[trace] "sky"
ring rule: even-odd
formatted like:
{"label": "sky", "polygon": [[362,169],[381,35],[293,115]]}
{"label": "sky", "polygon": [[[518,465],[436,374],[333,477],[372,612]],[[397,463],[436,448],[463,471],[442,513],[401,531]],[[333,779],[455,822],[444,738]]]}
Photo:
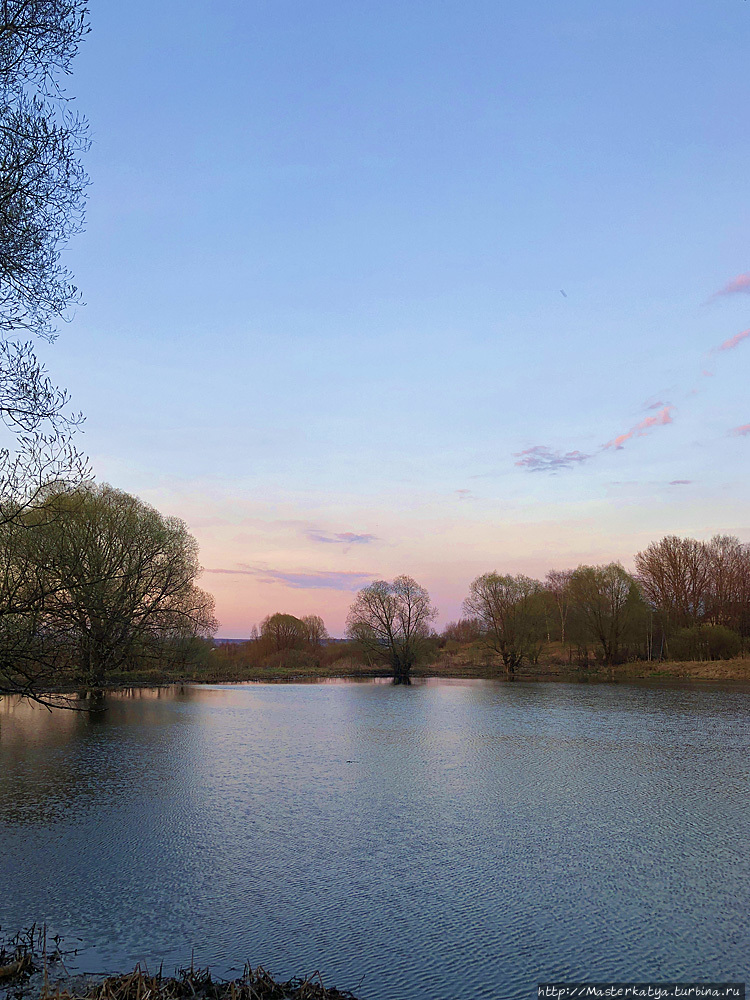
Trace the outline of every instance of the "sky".
{"label": "sky", "polygon": [[89,198],[85,230],[63,253],[86,302],[41,356],[87,419],[78,445],[89,454],[96,476],[184,520],[200,544],[204,588],[215,594],[221,636],[243,637],[268,613],[321,614],[333,635],[341,635],[353,594],[371,581],[408,573],[429,590],[443,623],[458,617],[471,579],[490,570],[543,577],[549,569],[619,560],[629,569],[635,553],[667,533],[706,538],[721,531],[750,542],[750,197],[749,4],[740,0],[635,0],[623,5],[591,0],[191,0],[113,4],[92,0],[91,25],[67,88],[90,123]]}

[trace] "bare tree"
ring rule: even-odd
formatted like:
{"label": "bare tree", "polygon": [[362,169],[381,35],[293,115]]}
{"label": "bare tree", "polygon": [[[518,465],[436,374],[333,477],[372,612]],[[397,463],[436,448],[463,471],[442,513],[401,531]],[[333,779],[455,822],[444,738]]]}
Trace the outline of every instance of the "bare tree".
{"label": "bare tree", "polygon": [[305,642],[310,646],[315,648],[323,646],[328,639],[330,638],[323,619],[317,615],[306,615],[301,618],[301,622],[303,626]]}
{"label": "bare tree", "polygon": [[710,582],[705,619],[713,625],[723,625],[737,631],[742,631],[747,617],[747,606],[750,595],[750,549],[734,536],[717,535],[705,544],[709,566]]}
{"label": "bare tree", "polygon": [[482,637],[487,646],[501,656],[506,672],[512,677],[525,659],[537,659],[544,640],[544,617],[543,588],[539,582],[523,575],[505,576],[492,572],[478,577],[471,583],[469,597],[463,602],[466,613],[479,621],[482,629]]}
{"label": "bare tree", "polygon": [[694,539],[667,536],[658,542],[652,543],[643,551],[635,555],[635,565],[639,584],[645,598],[655,611],[667,633],[675,629],[697,625],[705,619],[711,599],[711,560],[709,552],[705,544]]}
{"label": "bare tree", "polygon": [[47,484],[65,480],[79,482],[88,476],[87,464],[71,445],[71,436],[82,417],[66,412],[68,394],[54,386],[36,357],[31,341],[22,339],[30,334],[52,341],[58,323],[78,299],[78,292],[60,258],[62,247],[82,226],[86,177],[79,158],[87,145],[86,122],[72,111],[72,103],[60,85],[88,28],[86,0],[3,0],[0,10],[0,337],[0,415],[12,438],[0,452],[0,498],[19,500],[22,508],[34,504]]}
{"label": "bare tree", "polygon": [[426,641],[430,634],[430,624],[438,614],[431,603],[428,592],[407,575],[395,577],[394,582],[376,581],[360,591],[350,609],[347,619],[347,635],[368,655],[388,662],[392,668],[394,684],[410,684],[410,671],[426,647]]}
{"label": "bare tree", "polygon": [[475,618],[462,618],[457,621],[449,622],[444,628],[441,634],[444,639],[462,644],[467,644],[478,641],[482,638],[482,626],[480,621]]}

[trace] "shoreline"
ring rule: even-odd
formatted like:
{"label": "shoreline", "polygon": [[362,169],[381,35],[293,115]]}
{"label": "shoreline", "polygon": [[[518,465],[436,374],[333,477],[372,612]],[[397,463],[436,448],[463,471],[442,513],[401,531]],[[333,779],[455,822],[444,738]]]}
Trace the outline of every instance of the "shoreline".
{"label": "shoreline", "polygon": [[[586,668],[569,668],[554,664],[526,665],[510,677],[493,665],[439,662],[413,669],[411,679],[418,682],[432,680],[493,680],[508,683],[518,682],[583,684],[592,683],[610,683],[677,682],[700,686],[715,683],[750,683],[750,657],[732,660],[677,662],[664,661],[651,663],[636,661],[609,668],[599,665]],[[353,681],[389,680],[393,675],[386,669],[301,669],[278,668],[241,670],[177,672],[150,670],[116,675],[94,689],[82,679],[70,679],[54,685],[46,685],[37,693],[47,695],[74,695],[93,691],[114,692],[137,688],[163,688],[191,684],[199,685],[245,683],[311,683],[336,680]]]}

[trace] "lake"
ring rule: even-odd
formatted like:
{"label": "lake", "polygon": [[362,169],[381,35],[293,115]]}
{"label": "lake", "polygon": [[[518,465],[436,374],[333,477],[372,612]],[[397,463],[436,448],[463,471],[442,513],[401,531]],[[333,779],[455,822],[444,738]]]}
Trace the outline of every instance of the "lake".
{"label": "lake", "polygon": [[382,683],[258,684],[142,690],[107,697],[105,713],[71,713],[0,701],[0,925],[6,932],[43,919],[53,930],[84,942],[79,969],[118,972],[141,962],[170,971],[178,963],[210,964],[219,975],[238,974],[246,960],[284,977],[320,970],[324,981],[368,1000],[529,999],[544,980],[747,980],[750,976],[750,725],[750,688],[436,681],[401,688]]}

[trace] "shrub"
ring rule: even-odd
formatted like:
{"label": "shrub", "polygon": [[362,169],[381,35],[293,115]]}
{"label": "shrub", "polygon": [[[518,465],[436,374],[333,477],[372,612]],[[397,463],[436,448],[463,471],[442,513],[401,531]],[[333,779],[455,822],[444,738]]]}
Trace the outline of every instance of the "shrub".
{"label": "shrub", "polygon": [[724,626],[706,624],[680,630],[674,634],[670,642],[670,649],[673,660],[711,660],[730,659],[740,652],[742,644],[741,637],[735,632]]}

